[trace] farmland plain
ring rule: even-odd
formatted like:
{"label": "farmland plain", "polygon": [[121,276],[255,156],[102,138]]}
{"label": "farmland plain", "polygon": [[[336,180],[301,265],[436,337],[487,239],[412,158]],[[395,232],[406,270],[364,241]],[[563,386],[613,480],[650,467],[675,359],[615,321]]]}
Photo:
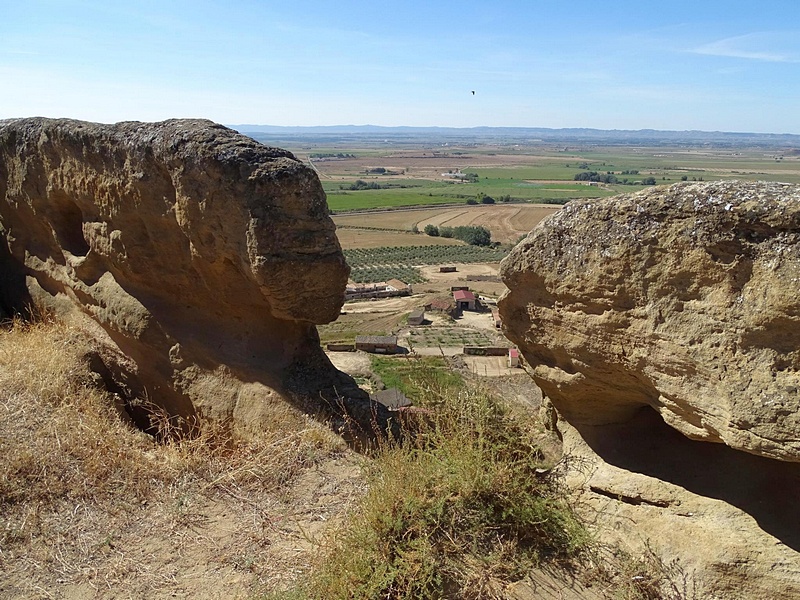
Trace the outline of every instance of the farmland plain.
{"label": "farmland plain", "polygon": [[[649,181],[661,185],[684,181],[708,181],[722,179],[758,180],[800,183],[800,153],[796,148],[760,147],[652,146],[602,146],[591,144],[561,146],[553,144],[437,144],[431,140],[415,148],[397,147],[390,140],[367,148],[324,147],[318,143],[292,148],[298,157],[312,165],[320,176],[331,210],[337,214],[374,208],[464,204],[468,201],[478,202],[487,195],[496,201],[560,204],[574,198],[597,198],[638,190]],[[593,172],[612,180],[606,183],[574,180],[577,175]],[[335,158],[336,151],[347,158]],[[360,180],[364,185],[352,187]]]}

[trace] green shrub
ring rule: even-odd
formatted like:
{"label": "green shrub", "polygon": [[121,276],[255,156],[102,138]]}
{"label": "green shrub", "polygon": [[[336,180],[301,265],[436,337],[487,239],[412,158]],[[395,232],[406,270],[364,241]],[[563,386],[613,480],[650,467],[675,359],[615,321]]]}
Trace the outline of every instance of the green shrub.
{"label": "green shrub", "polygon": [[554,483],[538,471],[542,457],[529,431],[513,419],[498,401],[482,390],[468,389],[458,377],[443,377],[442,363],[397,359],[383,359],[381,379],[387,381],[387,371],[397,374],[405,367],[402,378],[417,394],[416,401],[430,411],[416,422],[415,433],[400,440],[384,440],[368,470],[369,491],[347,525],[329,545],[325,560],[293,598],[335,599],[494,598],[503,585],[522,579],[535,566],[549,560],[567,560],[578,555],[587,541],[587,534],[560,498]]}

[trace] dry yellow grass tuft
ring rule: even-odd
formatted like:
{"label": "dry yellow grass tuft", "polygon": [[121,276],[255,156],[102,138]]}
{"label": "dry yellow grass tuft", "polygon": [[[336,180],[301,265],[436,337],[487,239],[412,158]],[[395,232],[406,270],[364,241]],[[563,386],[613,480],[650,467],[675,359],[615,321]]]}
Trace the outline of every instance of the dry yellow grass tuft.
{"label": "dry yellow grass tuft", "polygon": [[[289,406],[276,417],[273,427],[254,436],[204,424],[192,436],[161,443],[132,427],[112,395],[101,389],[84,359],[92,344],[79,330],[48,319],[32,324],[17,322],[0,332],[0,501],[0,597],[48,598],[187,597],[199,598],[240,597],[278,584],[305,568],[312,545],[308,537],[344,509],[361,488],[359,470],[337,436]],[[304,501],[302,511],[294,506],[298,494],[318,494],[322,488],[328,493],[327,504]]]}

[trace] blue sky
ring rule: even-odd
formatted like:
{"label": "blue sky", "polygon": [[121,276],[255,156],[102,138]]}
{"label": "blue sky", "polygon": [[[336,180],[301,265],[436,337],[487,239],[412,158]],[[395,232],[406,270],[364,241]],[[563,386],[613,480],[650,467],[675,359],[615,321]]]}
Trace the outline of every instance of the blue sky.
{"label": "blue sky", "polygon": [[112,2],[108,0],[0,0],[0,82],[0,118],[41,115],[107,122],[198,116],[229,124],[316,125],[355,124],[426,126],[499,126],[688,129],[800,134],[800,3],[796,0],[754,2],[701,0],[591,2],[519,1],[335,1],[177,0]]}

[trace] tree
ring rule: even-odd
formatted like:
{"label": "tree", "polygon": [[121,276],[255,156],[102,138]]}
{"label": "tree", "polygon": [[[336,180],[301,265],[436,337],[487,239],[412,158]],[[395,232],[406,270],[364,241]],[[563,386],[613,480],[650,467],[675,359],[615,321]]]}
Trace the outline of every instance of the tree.
{"label": "tree", "polygon": [[494,204],[495,202],[494,198],[490,196],[486,195],[481,198],[481,203],[484,204]]}
{"label": "tree", "polygon": [[431,224],[427,224],[424,228],[424,233],[429,236],[436,237],[440,235],[440,232],[438,227],[436,226]]}

